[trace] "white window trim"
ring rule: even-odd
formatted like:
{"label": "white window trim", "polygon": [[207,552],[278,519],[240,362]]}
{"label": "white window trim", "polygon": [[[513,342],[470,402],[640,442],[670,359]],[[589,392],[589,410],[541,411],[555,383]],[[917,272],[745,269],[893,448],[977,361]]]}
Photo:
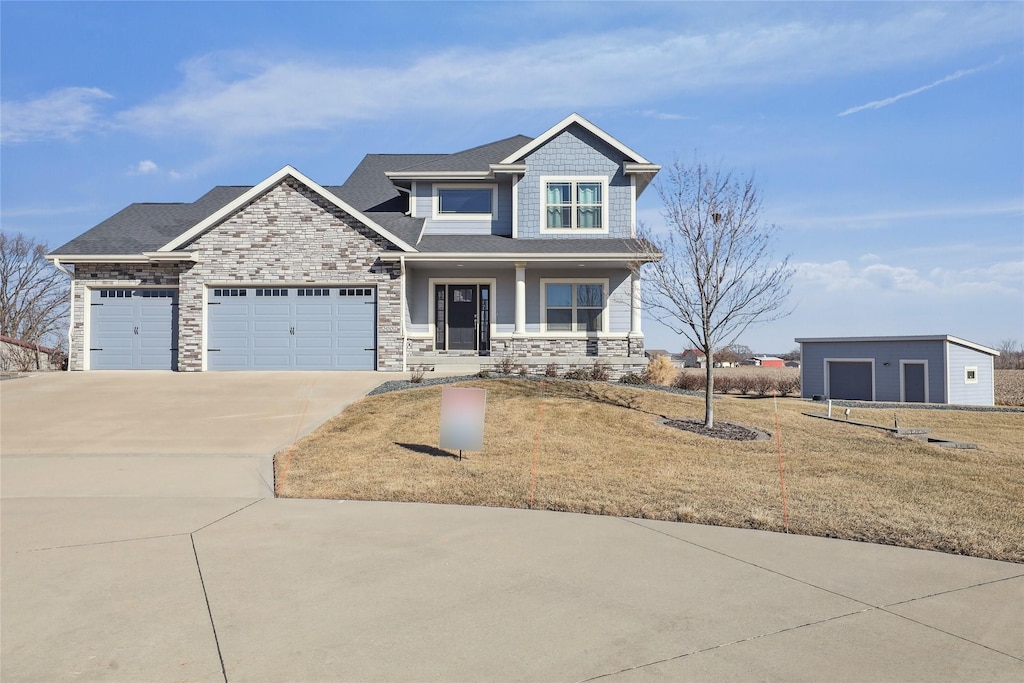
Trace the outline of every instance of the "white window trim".
{"label": "white window trim", "polygon": [[[497,197],[498,188],[497,184],[436,183],[432,184],[432,221],[491,221],[497,209],[498,195]],[[463,214],[455,213],[441,213],[440,211],[438,191],[448,189],[467,189],[482,190],[489,189],[491,193],[491,213],[467,213]]]}
{"label": "white window trim", "polygon": [[[609,332],[610,315],[609,278],[540,278],[540,307],[541,335],[553,337],[568,338],[583,338],[602,335]],[[560,330],[549,332],[547,326],[546,288],[548,284],[598,285],[602,287],[603,304],[601,318],[601,329],[595,332],[575,330],[570,331]],[[572,325],[576,326],[576,318],[573,314]],[[575,298],[573,298],[573,311],[576,311]]]}
{"label": "white window trim", "polygon": [[[964,384],[978,384],[978,366],[964,366]],[[974,370],[974,380],[968,378],[968,372]]]}
{"label": "white window trim", "polygon": [[[541,175],[539,179],[540,206],[539,211],[539,232],[545,234],[609,234],[608,218],[610,199],[608,191],[609,185],[609,180],[607,176],[555,176]],[[573,184],[572,195],[573,199],[572,204],[573,210],[571,214],[573,223],[577,222],[577,210],[578,206],[576,200],[577,192],[576,187],[577,183],[600,183],[602,187],[602,206],[601,215],[602,227],[598,229],[588,228],[547,228],[547,187],[548,182],[568,182]]]}
{"label": "white window trim", "polygon": [[900,370],[900,402],[906,402],[905,377],[905,371],[904,369],[906,365],[922,365],[924,368],[924,402],[928,404],[930,399],[929,392],[928,360],[901,359],[899,362]]}
{"label": "white window trim", "polygon": [[[490,291],[489,295],[491,308],[490,313],[489,333],[490,338],[494,338],[497,324],[495,307],[497,287],[497,280],[493,278],[428,278],[428,335],[410,333],[408,337],[412,338],[436,340],[436,318],[435,314],[436,302],[435,295],[436,285],[466,284],[481,285],[489,285]],[[448,337],[446,328],[445,340],[447,347]],[[447,314],[445,319],[447,327],[448,318]]]}

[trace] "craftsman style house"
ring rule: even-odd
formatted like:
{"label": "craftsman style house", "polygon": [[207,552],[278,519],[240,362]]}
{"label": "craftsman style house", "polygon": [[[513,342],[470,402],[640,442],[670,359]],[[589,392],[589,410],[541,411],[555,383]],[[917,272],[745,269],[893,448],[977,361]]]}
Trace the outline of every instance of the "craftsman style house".
{"label": "craftsman style house", "polygon": [[553,362],[563,370],[601,360],[617,373],[645,365],[638,266],[661,255],[636,238],[636,200],[660,168],[575,113],[535,138],[516,136],[451,154],[368,154],[342,186],[322,186],[288,165],[254,187],[218,186],[191,204],[133,204],[47,256],[59,268],[72,267],[73,295],[69,367],[73,370],[125,369],[218,370],[314,370],[438,368],[465,363],[466,369],[492,366],[507,357],[536,371]]}

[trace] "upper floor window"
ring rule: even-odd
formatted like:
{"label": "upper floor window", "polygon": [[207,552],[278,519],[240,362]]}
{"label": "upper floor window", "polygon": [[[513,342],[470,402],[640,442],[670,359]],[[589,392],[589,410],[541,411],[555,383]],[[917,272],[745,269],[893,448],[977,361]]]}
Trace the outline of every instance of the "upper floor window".
{"label": "upper floor window", "polygon": [[607,232],[606,177],[541,177],[543,207],[542,230],[554,232],[581,231]]}
{"label": "upper floor window", "polygon": [[455,219],[490,220],[493,214],[494,208],[496,187],[489,185],[485,186],[449,185],[434,185],[434,219]]}

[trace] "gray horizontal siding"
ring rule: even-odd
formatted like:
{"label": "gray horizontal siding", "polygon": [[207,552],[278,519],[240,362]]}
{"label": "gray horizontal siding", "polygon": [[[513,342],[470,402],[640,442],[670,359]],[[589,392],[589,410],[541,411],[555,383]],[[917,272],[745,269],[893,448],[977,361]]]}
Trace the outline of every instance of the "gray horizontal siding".
{"label": "gray horizontal siding", "polygon": [[[993,391],[994,385],[993,358],[987,354],[955,344],[947,342],[948,368],[949,403],[968,405],[994,405]],[[977,383],[967,384],[965,380],[965,371],[966,367],[977,367]]]}
{"label": "gray horizontal siding", "polygon": [[874,381],[876,401],[901,401],[900,384],[900,360],[925,360],[928,364],[928,402],[945,402],[945,388],[943,342],[939,340],[928,341],[827,342],[806,342],[802,344],[801,372],[802,382],[802,396],[825,395],[825,359],[875,359]]}
{"label": "gray horizontal siding", "polygon": [[417,182],[415,195],[412,200],[415,204],[415,216],[424,218],[423,235],[491,235],[510,236],[512,232],[511,180],[506,177],[498,181],[496,205],[491,221],[465,220],[433,220],[433,184],[428,182]]}

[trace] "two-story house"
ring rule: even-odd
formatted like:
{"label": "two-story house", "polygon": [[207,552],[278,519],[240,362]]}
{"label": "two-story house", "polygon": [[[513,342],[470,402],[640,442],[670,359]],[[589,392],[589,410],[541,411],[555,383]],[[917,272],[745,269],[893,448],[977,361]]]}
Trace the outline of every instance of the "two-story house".
{"label": "two-story house", "polygon": [[57,268],[73,267],[69,368],[76,370],[115,369],[228,370],[404,370],[417,367],[490,367],[507,357],[536,371],[553,362],[562,370],[600,360],[619,372],[644,366],[639,266],[661,255],[636,238],[636,200],[660,168],[575,113],[535,138],[516,136],[451,154],[368,154],[342,186],[322,186],[288,165],[254,187],[218,186],[193,203],[131,205],[48,255]]}

